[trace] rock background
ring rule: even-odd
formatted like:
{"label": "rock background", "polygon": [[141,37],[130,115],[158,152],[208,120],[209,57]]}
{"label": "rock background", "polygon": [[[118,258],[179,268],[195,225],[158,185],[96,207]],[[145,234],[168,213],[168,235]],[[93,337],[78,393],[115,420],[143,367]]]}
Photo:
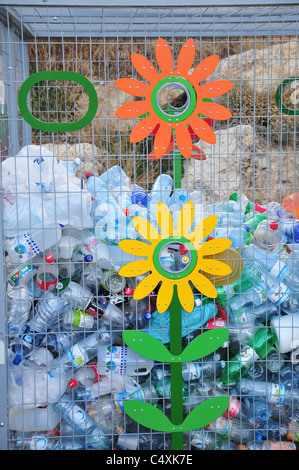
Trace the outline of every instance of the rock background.
{"label": "rock background", "polygon": [[[278,86],[285,78],[299,76],[298,41],[292,38],[237,38],[218,38],[213,40],[203,39],[196,41],[196,56],[194,65],[211,54],[220,54],[219,66],[208,80],[227,79],[234,82],[234,86],[229,93],[214,100],[230,109],[233,116],[229,121],[213,123],[218,140],[214,146],[201,141],[197,144],[207,156],[206,162],[191,160],[182,162],[182,187],[192,190],[201,188],[207,200],[216,201],[228,197],[233,191],[241,189],[254,202],[278,201],[299,189],[298,164],[298,117],[283,115],[275,102],[275,94]],[[149,163],[146,156],[151,152],[152,138],[138,145],[132,145],[129,141],[130,132],[137,122],[116,119],[115,112],[119,106],[134,99],[117,89],[114,81],[121,77],[140,78],[131,64],[130,57],[131,52],[140,52],[155,64],[154,49],[155,41],[148,41],[145,46],[141,40],[115,42],[111,41],[93,40],[91,44],[83,40],[74,50],[74,44],[65,42],[63,52],[61,43],[38,43],[30,47],[30,58],[32,66],[39,60],[45,69],[59,70],[63,68],[79,72],[91,80],[97,91],[99,99],[98,111],[92,123],[82,130],[65,136],[57,135],[54,142],[49,143],[49,136],[37,134],[35,143],[47,144],[60,159],[78,155],[82,160],[81,177],[88,171],[98,173],[119,162],[131,177],[147,188],[160,172],[172,172],[172,155],[167,156],[158,162]],[[76,120],[87,111],[88,96],[82,91],[74,98],[70,99],[68,111],[76,110]],[[299,82],[294,82],[284,89],[284,104],[294,109],[299,105]],[[182,42],[171,45],[173,54],[176,58]],[[179,93],[174,96],[173,104],[178,105],[185,97]]]}

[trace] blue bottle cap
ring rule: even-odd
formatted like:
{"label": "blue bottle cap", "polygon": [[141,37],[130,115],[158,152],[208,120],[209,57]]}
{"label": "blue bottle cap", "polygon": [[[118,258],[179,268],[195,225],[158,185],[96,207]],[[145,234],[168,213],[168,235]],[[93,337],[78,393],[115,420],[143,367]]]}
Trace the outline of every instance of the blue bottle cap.
{"label": "blue bottle cap", "polygon": [[146,320],[150,320],[152,316],[153,315],[149,312],[147,312],[143,314],[143,318]]}
{"label": "blue bottle cap", "polygon": [[257,443],[258,441],[259,443],[262,439],[262,434],[258,432],[256,436]]}
{"label": "blue bottle cap", "polygon": [[18,353],[17,352],[13,361],[14,366],[15,365],[19,365],[21,363],[22,359],[21,354]]}
{"label": "blue bottle cap", "polygon": [[84,262],[92,262],[93,258],[93,256],[89,254],[87,255],[85,255],[84,258]]}

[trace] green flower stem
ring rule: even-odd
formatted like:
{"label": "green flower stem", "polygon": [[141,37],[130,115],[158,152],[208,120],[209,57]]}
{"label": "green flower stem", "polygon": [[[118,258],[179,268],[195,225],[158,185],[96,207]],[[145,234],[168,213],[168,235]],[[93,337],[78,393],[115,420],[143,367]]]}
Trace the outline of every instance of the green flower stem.
{"label": "green flower stem", "polygon": [[[183,391],[182,368],[182,363],[175,363],[170,366],[171,380],[171,419],[172,423],[178,425],[183,422]],[[174,355],[179,355],[182,353],[181,308],[177,293],[177,287],[175,284],[174,288],[173,297],[170,306],[170,352]],[[172,433],[172,450],[183,450],[183,433],[177,432]]]}
{"label": "green flower stem", "polygon": [[179,150],[175,147],[174,148],[173,152],[174,154],[174,172],[173,170],[174,176],[174,188],[181,188],[181,154]]}

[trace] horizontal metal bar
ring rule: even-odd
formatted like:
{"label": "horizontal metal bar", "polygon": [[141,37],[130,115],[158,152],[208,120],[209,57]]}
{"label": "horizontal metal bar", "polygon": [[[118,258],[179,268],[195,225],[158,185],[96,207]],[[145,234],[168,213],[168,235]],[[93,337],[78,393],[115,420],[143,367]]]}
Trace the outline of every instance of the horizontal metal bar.
{"label": "horizontal metal bar", "polygon": [[[262,4],[256,0],[229,0],[224,4],[223,0],[214,0],[213,3],[209,3],[209,0],[204,1],[196,0],[165,0],[161,1],[157,0],[132,0],[128,1],[124,0],[113,0],[113,7],[124,7],[139,6],[160,7],[169,6],[173,7],[178,6],[188,6],[205,7],[224,6],[228,7],[233,6],[257,6],[259,7],[267,5],[275,6],[290,5],[298,5],[298,0],[280,0],[279,3],[274,0],[263,0]],[[106,0],[90,0],[86,1],[66,0],[63,1],[59,0],[11,0],[7,3],[1,2],[3,6],[36,6],[34,7],[43,6],[70,6],[72,7],[107,6],[111,7],[111,3]]]}

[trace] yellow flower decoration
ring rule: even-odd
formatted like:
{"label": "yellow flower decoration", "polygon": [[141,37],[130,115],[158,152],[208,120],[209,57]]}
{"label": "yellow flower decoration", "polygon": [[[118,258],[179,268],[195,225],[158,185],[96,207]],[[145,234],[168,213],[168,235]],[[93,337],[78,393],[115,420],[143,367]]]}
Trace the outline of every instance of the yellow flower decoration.
{"label": "yellow flower decoration", "polygon": [[[176,230],[174,230],[172,216],[166,204],[161,202],[157,204],[156,214],[161,233],[147,220],[137,216],[133,218],[134,227],[145,241],[137,240],[124,240],[119,242],[119,247],[127,253],[146,258],[129,263],[120,269],[119,274],[125,277],[133,277],[149,273],[139,284],[134,291],[133,298],[137,300],[145,297],[150,294],[161,281],[157,299],[157,310],[161,313],[165,312],[171,303],[174,288],[176,284],[179,301],[185,311],[190,312],[194,309],[194,298],[193,291],[190,285],[190,281],[197,290],[206,296],[212,298],[217,298],[217,291],[215,287],[216,279],[220,280],[222,284],[226,283],[228,275],[232,273],[231,263],[223,262],[230,257],[226,251],[231,244],[230,240],[224,238],[214,239],[204,242],[203,241],[214,229],[218,220],[217,216],[209,216],[197,225],[190,234],[194,213],[194,207],[192,202],[187,202],[182,208],[179,215]],[[233,250],[235,259],[242,259],[237,251]],[[215,257],[218,253],[223,261],[219,261]]]}

